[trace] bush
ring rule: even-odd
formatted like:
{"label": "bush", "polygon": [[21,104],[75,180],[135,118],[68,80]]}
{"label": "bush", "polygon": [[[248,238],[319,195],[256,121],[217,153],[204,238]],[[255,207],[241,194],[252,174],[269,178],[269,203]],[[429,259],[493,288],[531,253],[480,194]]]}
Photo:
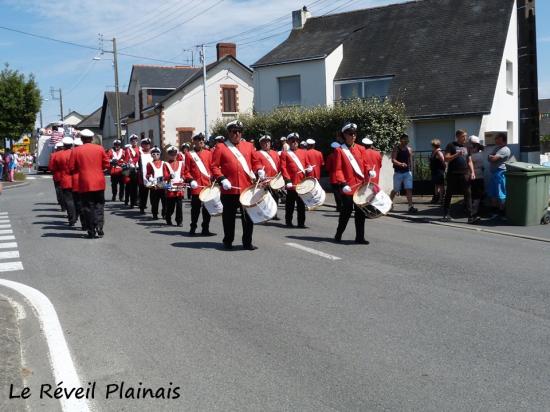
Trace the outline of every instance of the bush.
{"label": "bush", "polygon": [[[398,103],[393,103],[387,100],[383,101],[376,99],[366,100],[356,99],[329,106],[318,106],[310,108],[293,107],[281,108],[269,113],[261,114],[245,114],[237,116],[244,124],[244,137],[256,137],[268,133],[276,140],[293,132],[298,132],[302,138],[314,138],[317,143],[317,148],[325,153],[329,151],[330,145],[333,141],[345,122],[350,121],[358,124],[358,142],[368,134],[374,142],[374,146],[379,150],[385,153],[389,153],[398,141],[400,135],[406,130],[409,121],[406,116],[404,104]],[[226,135],[225,126],[227,119],[218,119],[212,130],[214,135]]]}
{"label": "bush", "polygon": [[26,175],[23,172],[17,171],[14,174],[14,180],[17,181],[23,181],[26,179]]}

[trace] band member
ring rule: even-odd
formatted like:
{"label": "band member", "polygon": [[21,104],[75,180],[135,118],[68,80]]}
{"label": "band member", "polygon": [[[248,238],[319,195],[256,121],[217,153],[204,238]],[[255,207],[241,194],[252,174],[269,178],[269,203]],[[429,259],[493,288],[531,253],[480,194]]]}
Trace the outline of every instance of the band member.
{"label": "band member", "polygon": [[202,209],[202,235],[205,236],[215,235],[209,231],[209,226],[211,217],[207,209],[203,206],[199,196],[202,188],[211,184],[211,169],[212,153],[204,149],[205,141],[205,136],[201,133],[193,137],[194,151],[190,151],[187,155],[185,174],[186,181],[190,182],[191,194],[191,219],[190,234],[195,235],[199,217]]}
{"label": "band member", "polygon": [[53,176],[52,175],[55,189],[57,202],[60,207],[62,212],[66,211],[65,202],[64,204],[63,198],[62,191],[60,183],[61,179],[61,172],[56,170],[54,165],[55,159],[61,151],[63,151],[63,142],[59,142],[55,144],[55,150],[50,156],[49,160],[48,169],[52,172]]}
{"label": "band member", "polygon": [[322,167],[324,167],[325,163],[323,155],[320,151],[315,149],[315,144],[316,144],[315,140],[310,138],[306,140],[307,146],[307,151],[306,151],[308,163],[313,167],[313,172],[312,170],[311,176],[317,178],[315,179],[320,180]]}
{"label": "band member", "polygon": [[141,214],[145,214],[145,210],[147,206],[147,200],[149,195],[149,191],[146,186],[147,178],[146,176],[147,172],[147,166],[153,159],[151,153],[151,141],[148,137],[141,140],[141,147],[139,153],[139,159],[138,163],[139,167],[138,177],[139,199],[139,206]]}
{"label": "band member", "polygon": [[341,130],[344,139],[344,143],[341,147],[336,149],[335,168],[335,175],[336,180],[342,189],[342,210],[340,211],[339,222],[335,238],[337,242],[341,241],[344,232],[353,210],[355,209],[355,226],[356,232],[355,243],[360,244],[369,244],[364,237],[364,232],[365,214],[353,201],[353,195],[358,188],[369,176],[369,172],[366,161],[366,150],[361,146],[355,143],[357,131],[357,126],[353,123],[347,123]]}
{"label": "band member", "polygon": [[73,138],[66,136],[62,138],[63,147],[63,151],[56,156],[53,163],[54,170],[52,171],[60,173],[60,186],[62,190],[63,201],[66,208],[69,225],[74,226],[77,220],[74,202],[72,194],[72,178],[69,166],[69,162],[73,145]]}
{"label": "band member", "polygon": [[[272,138],[268,135],[265,135],[260,137],[259,141],[261,149],[255,152],[258,163],[261,164],[261,168],[257,172],[260,179],[263,179],[264,177],[271,178],[275,177],[280,171],[280,158],[277,152],[271,149]],[[279,195],[278,191],[274,191],[269,186],[268,188],[277,204],[279,200]],[[271,220],[280,220],[277,215]]]}
{"label": "band member", "polygon": [[279,152],[278,150],[279,157],[284,151],[288,151],[290,147],[288,143],[287,144],[287,140],[286,136],[282,136],[279,141],[280,143]]}
{"label": "band member", "polygon": [[380,169],[382,168],[382,158],[381,153],[373,148],[373,141],[369,137],[365,137],[362,142],[366,149],[366,159],[367,167],[369,171],[374,171],[374,177],[371,177],[371,182],[378,184],[379,180]]}
{"label": "band member", "polygon": [[152,215],[154,220],[158,220],[158,210],[159,200],[161,203],[161,214],[164,219],[165,217],[165,192],[163,183],[164,177],[164,161],[160,160],[161,152],[159,148],[155,146],[150,152],[153,160],[147,164],[146,171],[146,180],[149,184],[151,207]]}
{"label": "band member", "polygon": [[119,195],[119,200],[123,202],[124,194],[124,185],[122,179],[122,166],[124,163],[124,152],[121,146],[121,140],[113,140],[113,148],[109,150],[107,154],[110,160],[110,171],[112,194],[112,201],[115,201],[117,196],[117,188]]}
{"label": "band member", "polygon": [[[82,207],[79,184],[79,174],[77,170],[76,172],[72,173],[72,194],[75,208],[76,218],[80,218],[80,222],[83,230],[87,230],[85,216]],[[74,147],[82,146],[83,143],[80,137],[74,138]]]}
{"label": "band member", "polygon": [[110,162],[103,148],[98,145],[92,144],[94,133],[87,129],[80,132],[80,136],[84,144],[73,149],[70,161],[70,170],[72,174],[78,173],[78,186],[80,193],[83,211],[84,211],[88,238],[103,237],[104,233],[103,229],[104,225],[104,206],[105,202],[104,193],[106,184],[103,171],[109,167]]}
{"label": "band member", "polygon": [[186,157],[187,154],[190,150],[190,144],[186,142],[181,145],[180,151],[177,155],[177,159],[178,161],[182,161],[184,162],[184,166],[185,168]]}
{"label": "band member", "polygon": [[216,151],[215,150],[219,145],[224,143],[226,137],[219,135],[215,137],[214,138],[214,146],[212,147],[212,151]]}
{"label": "band member", "polygon": [[214,177],[221,185],[221,201],[223,205],[222,217],[224,232],[223,244],[226,249],[232,249],[235,232],[235,221],[237,209],[241,209],[241,218],[243,230],[242,240],[244,249],[251,250],[258,249],[252,244],[253,222],[243,209],[239,200],[240,193],[256,179],[252,171],[256,163],[253,146],[242,138],[243,126],[242,122],[236,120],[227,124],[228,140],[223,144],[218,144],[213,154],[212,167],[212,173]]}
{"label": "band member", "polygon": [[178,150],[175,146],[171,146],[167,148],[167,160],[164,164],[164,168],[163,172],[164,176],[164,181],[168,183],[172,189],[175,189],[178,185],[181,190],[166,190],[166,212],[165,217],[167,225],[172,225],[172,216],[175,210],[175,218],[177,226],[181,228],[183,219],[182,212],[182,206],[184,174],[184,162],[177,160]]}
{"label": "band member", "polygon": [[299,142],[299,148],[305,151],[305,149],[306,151],[308,146],[306,141],[304,140]]}
{"label": "band member", "polygon": [[138,172],[140,152],[137,142],[138,142],[138,136],[133,133],[130,137],[130,147],[126,148],[124,155],[123,161],[129,169],[128,181],[125,188],[125,205],[131,208],[137,205],[138,191]]}
{"label": "band member", "polygon": [[292,222],[295,205],[297,209],[297,228],[306,228],[305,223],[306,218],[305,209],[305,204],[296,192],[296,187],[313,169],[307,162],[306,151],[298,148],[299,142],[299,137],[298,133],[292,133],[287,136],[287,142],[289,145],[289,150],[282,153],[281,158],[281,167],[283,178],[285,179],[287,191],[285,207],[285,221],[287,227],[295,227]]}
{"label": "band member", "polygon": [[336,205],[336,209],[339,213],[341,211],[342,201],[341,187],[338,184],[336,179],[335,168],[336,149],[340,148],[341,144],[337,142],[333,142],[330,147],[334,150],[327,156],[325,167],[329,175],[329,180],[333,193]]}

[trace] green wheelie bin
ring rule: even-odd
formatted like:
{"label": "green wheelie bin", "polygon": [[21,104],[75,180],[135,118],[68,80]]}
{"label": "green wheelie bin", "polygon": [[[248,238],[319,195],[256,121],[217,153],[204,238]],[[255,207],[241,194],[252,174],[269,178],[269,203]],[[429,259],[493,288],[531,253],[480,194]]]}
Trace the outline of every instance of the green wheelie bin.
{"label": "green wheelie bin", "polygon": [[506,215],[509,223],[520,226],[529,226],[547,223],[550,194],[550,168],[534,164],[519,162],[506,163]]}

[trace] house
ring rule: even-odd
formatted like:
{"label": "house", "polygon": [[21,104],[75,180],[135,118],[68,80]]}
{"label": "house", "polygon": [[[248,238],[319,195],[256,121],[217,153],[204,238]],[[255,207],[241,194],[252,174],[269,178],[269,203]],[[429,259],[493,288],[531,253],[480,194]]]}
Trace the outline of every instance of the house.
{"label": "house", "polygon": [[[203,83],[203,68],[181,67],[133,66],[128,91],[135,96],[135,118],[128,121],[128,133],[151,138],[154,144],[163,147],[167,145],[180,145],[184,142],[189,142],[194,134],[205,131]],[[241,112],[251,112],[253,104],[253,88],[252,71],[236,58],[236,45],[229,43],[219,43],[217,47],[217,60],[206,67],[207,100],[207,112],[209,124],[220,118],[232,118]]]}
{"label": "house", "polygon": [[[101,111],[99,127],[103,138],[102,143],[105,148],[112,148],[112,143],[117,137],[116,112],[116,92],[105,92]],[[127,118],[129,113],[134,112],[134,96],[129,94],[120,92],[119,94],[120,102],[120,113],[121,119]],[[121,136],[123,139],[126,134],[126,129],[121,120]]]}
{"label": "house", "polygon": [[[520,126],[519,90],[524,88],[519,72],[518,33],[526,28],[531,30],[534,10],[520,8],[526,0],[420,0],[312,18],[306,7],[292,13],[293,28],[288,38],[252,65],[254,72],[255,111],[268,112],[281,106],[296,105],[308,106],[325,105],[352,98],[387,98],[404,103],[411,122],[408,133],[416,152],[431,150],[430,142],[434,137],[446,142],[453,140],[455,130],[464,129],[485,139],[487,144],[493,144],[491,131],[506,131],[513,151],[519,155],[519,134]],[[530,66],[524,66],[525,77],[534,78],[529,87],[536,86],[536,77],[529,74]]]}
{"label": "house", "polygon": [[[64,125],[73,126],[75,126],[83,120],[86,116],[79,113],[75,111],[70,111],[70,113],[69,113],[63,117],[63,121]],[[45,128],[52,128],[58,122],[52,122],[45,126]]]}
{"label": "house", "polygon": [[100,107],[91,114],[87,116],[75,126],[79,130],[88,129],[94,132],[101,142],[102,134],[102,130],[100,127],[100,121],[101,117],[102,107]]}

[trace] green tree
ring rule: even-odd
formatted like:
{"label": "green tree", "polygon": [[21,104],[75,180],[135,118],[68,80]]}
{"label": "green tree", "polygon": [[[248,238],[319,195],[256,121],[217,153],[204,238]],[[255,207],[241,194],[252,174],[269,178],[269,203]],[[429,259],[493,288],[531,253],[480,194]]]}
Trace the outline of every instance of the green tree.
{"label": "green tree", "polygon": [[32,131],[36,120],[36,114],[39,112],[41,104],[41,95],[32,73],[27,79],[25,75],[15,70],[11,70],[7,62],[0,74],[0,138],[9,138],[11,142],[19,138],[23,133]]}

